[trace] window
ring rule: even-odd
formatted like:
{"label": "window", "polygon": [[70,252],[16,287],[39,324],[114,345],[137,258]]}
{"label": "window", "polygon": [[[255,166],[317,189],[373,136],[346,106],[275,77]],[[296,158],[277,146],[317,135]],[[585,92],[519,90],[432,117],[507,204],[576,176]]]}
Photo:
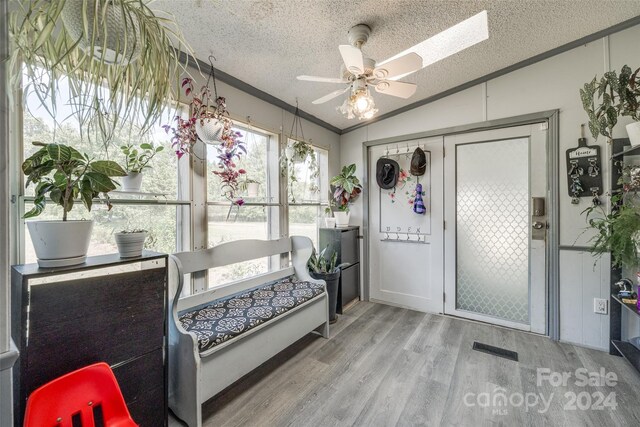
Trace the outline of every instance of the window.
{"label": "window", "polygon": [[[81,135],[76,124],[68,122],[55,124],[46,111],[38,108],[39,101],[35,94],[26,93],[26,108],[23,115],[23,141],[22,154],[25,159],[40,148],[31,144],[32,140],[47,143],[56,142],[72,146],[81,152],[96,158],[114,160],[123,165],[124,160],[119,146],[129,143],[137,145],[148,142],[166,147],[150,163],[151,169],[145,170],[140,194],[115,191],[109,194],[113,207],[109,212],[105,203],[95,203],[90,214],[82,207],[76,206],[69,214],[69,219],[94,219],[94,226],[88,255],[98,255],[117,252],[113,233],[126,229],[146,229],[150,233],[146,245],[148,249],[169,253],[190,249],[190,204],[187,193],[189,177],[187,161],[179,162],[170,146],[169,139],[159,123],[142,138],[128,135],[135,134],[132,124],[124,124],[111,142],[105,145],[93,135]],[[22,263],[37,262],[27,228],[23,225],[23,246],[20,251]],[[42,220],[62,218],[62,208],[49,202],[44,212],[35,219]],[[31,209],[34,195],[34,185],[23,188],[24,194],[20,204],[21,214]],[[166,122],[170,121],[175,112],[168,112]],[[60,105],[64,104],[66,100],[59,100]]]}
{"label": "window", "polygon": [[[267,240],[280,238],[281,234],[280,216],[282,207],[280,202],[278,158],[279,148],[278,139],[276,135],[248,126],[244,126],[237,123],[236,130],[242,134],[247,151],[236,164],[238,169],[243,169],[247,172],[240,178],[240,191],[238,195],[243,197],[244,202],[242,206],[232,205],[221,193],[220,178],[212,173],[217,167],[215,147],[207,146],[206,156],[207,172],[207,198],[208,247],[221,243],[243,239],[258,239]],[[223,285],[231,281],[266,272],[279,267],[279,259],[266,258],[213,269],[208,276],[208,287]],[[254,182],[258,188],[249,188],[248,182]]]}
{"label": "window", "polygon": [[[288,203],[289,235],[301,235],[309,237],[317,248],[318,243],[318,228],[323,225],[324,210],[328,205],[328,151],[320,147],[312,146],[314,154],[308,156],[300,162],[295,162],[293,167],[288,170]],[[295,141],[289,139],[290,144]]]}
{"label": "window", "polygon": [[[145,171],[141,193],[117,191],[109,193],[113,208],[108,210],[106,204],[95,201],[91,213],[78,206],[70,212],[69,219],[94,219],[89,256],[118,252],[113,234],[123,229],[143,228],[151,232],[146,248],[166,253],[201,249],[237,239],[277,239],[292,235],[307,235],[317,244],[319,221],[327,204],[328,186],[328,151],[314,146],[315,163],[308,157],[291,168],[296,180],[287,192],[288,171],[280,168],[281,141],[280,135],[236,121],[236,130],[242,133],[247,152],[237,163],[237,167],[245,170],[239,195],[245,202],[242,206],[232,205],[222,194],[219,178],[212,173],[217,167],[215,147],[202,144],[198,155],[179,159],[173,153],[169,137],[160,126],[171,122],[175,112],[170,112],[143,138],[130,137],[133,125],[124,123],[110,143],[105,145],[94,135],[81,134],[72,120],[56,125],[46,111],[38,107],[40,99],[26,93],[23,117],[23,145],[17,149],[26,158],[37,150],[32,141],[64,143],[97,158],[115,160],[122,164],[124,159],[119,146],[130,142],[136,145],[146,141],[166,148],[152,160],[151,169]],[[185,287],[185,294],[196,292],[243,278],[281,268],[287,261],[275,256],[212,270],[204,277],[194,276],[191,287]],[[18,237],[20,262],[29,263],[37,261],[24,220],[20,220]],[[15,176],[22,188],[17,207],[21,216],[33,206],[34,186],[24,189],[24,176]],[[39,219],[61,219],[61,208],[49,203]],[[64,105],[68,100],[57,98],[59,116],[67,115]]]}

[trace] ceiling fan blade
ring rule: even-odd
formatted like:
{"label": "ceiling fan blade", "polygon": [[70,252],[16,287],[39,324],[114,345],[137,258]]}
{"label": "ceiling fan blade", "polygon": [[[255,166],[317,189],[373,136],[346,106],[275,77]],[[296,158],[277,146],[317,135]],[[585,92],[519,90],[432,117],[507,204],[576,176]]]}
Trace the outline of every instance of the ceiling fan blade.
{"label": "ceiling fan blade", "polygon": [[349,45],[340,45],[339,48],[341,55],[347,70],[356,75],[364,73],[364,69],[363,56],[361,50],[353,46]]}
{"label": "ceiling fan blade", "polygon": [[[422,68],[432,64],[454,54],[483,41],[489,38],[487,10],[485,10],[441,32],[378,64],[379,67],[411,52],[417,53],[422,59]],[[405,76],[401,74],[393,77],[393,81]]]}
{"label": "ceiling fan blade", "polygon": [[312,104],[321,104],[326,102],[344,93],[351,88],[348,86],[344,89],[337,90],[326,95],[320,98],[313,101]]}
{"label": "ceiling fan blade", "polygon": [[412,73],[422,68],[423,60],[418,54],[412,52],[387,62],[381,66],[376,67],[373,72],[374,77],[381,79],[390,79],[396,76],[405,75]]}
{"label": "ceiling fan blade", "polygon": [[389,95],[406,99],[410,97],[414,94],[417,89],[417,85],[412,83],[393,81],[384,80],[375,85],[375,90],[379,93]]}
{"label": "ceiling fan blade", "polygon": [[301,75],[296,77],[298,78],[296,79],[303,81],[321,82],[330,83],[348,83],[348,81],[343,79],[337,78],[320,77],[316,76]]}

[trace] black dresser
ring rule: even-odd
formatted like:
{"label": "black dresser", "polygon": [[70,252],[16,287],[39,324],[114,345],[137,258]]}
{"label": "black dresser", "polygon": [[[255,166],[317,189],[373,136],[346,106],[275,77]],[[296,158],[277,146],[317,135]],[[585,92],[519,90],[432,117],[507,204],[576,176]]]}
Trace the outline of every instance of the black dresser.
{"label": "black dresser", "polygon": [[14,409],[15,425],[21,425],[28,395],[42,385],[62,375],[85,366],[101,361],[110,365],[116,377],[133,419],[142,427],[164,426],[167,422],[167,376],[164,351],[166,344],[166,307],[167,255],[146,251],[141,258],[120,259],[118,254],[88,257],[86,263],[69,267],[41,269],[37,264],[20,265],[12,267],[12,336],[20,351],[19,359],[14,367]]}
{"label": "black dresser", "polygon": [[328,252],[336,251],[338,255],[338,264],[343,263],[351,263],[348,267],[343,268],[341,274],[338,293],[337,312],[341,314],[344,307],[354,300],[358,299],[360,295],[360,259],[359,236],[359,227],[355,226],[340,228],[320,228],[319,233],[319,252],[328,247],[332,248]]}

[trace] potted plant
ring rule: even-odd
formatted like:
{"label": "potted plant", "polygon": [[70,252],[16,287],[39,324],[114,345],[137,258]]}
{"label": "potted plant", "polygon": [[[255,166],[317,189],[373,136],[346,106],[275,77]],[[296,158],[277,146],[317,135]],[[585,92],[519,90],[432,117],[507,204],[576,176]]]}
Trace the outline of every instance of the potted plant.
{"label": "potted plant", "polygon": [[612,141],[614,128],[618,122],[618,116],[629,116],[635,121],[627,126],[627,132],[633,145],[640,145],[640,113],[639,109],[640,103],[640,79],[638,75],[640,68],[634,72],[626,64],[619,74],[615,71],[607,71],[599,81],[596,76],[579,91],[583,107],[589,118],[589,128],[595,140],[600,135],[604,135],[610,143]]}
{"label": "potted plant", "polygon": [[69,105],[83,132],[91,135],[93,130],[100,130],[105,140],[109,140],[113,133],[124,121],[140,123],[141,134],[147,132],[160,118],[174,96],[174,77],[186,68],[186,59],[181,63],[181,51],[192,52],[184,40],[178,27],[171,19],[156,16],[145,2],[137,0],[99,0],[88,2],[77,0],[19,1],[9,20],[10,37],[15,47],[10,58],[11,78],[14,86],[19,87],[23,83],[26,90],[34,92],[52,117],[56,118],[56,95],[63,89],[68,90],[71,101]]}
{"label": "potted plant", "polygon": [[296,200],[294,189],[294,185],[298,182],[298,178],[296,174],[296,164],[309,161],[308,169],[311,182],[309,185],[309,189],[313,194],[319,190],[317,180],[319,176],[319,169],[316,152],[311,144],[300,140],[289,139],[289,141],[280,160],[281,168],[281,175],[288,178],[288,186],[290,199],[294,204]]}
{"label": "potted plant", "polygon": [[638,257],[640,253],[640,207],[637,192],[640,188],[640,166],[624,166],[621,179],[622,191],[611,196],[612,209],[610,213],[606,212],[603,206],[591,206],[583,211],[586,215],[589,226],[597,232],[591,240],[591,252],[598,256],[611,252],[612,266],[634,268],[638,265]]}
{"label": "potted plant", "polygon": [[22,171],[27,177],[26,185],[35,184],[35,197],[33,209],[24,214],[24,218],[32,218],[41,214],[44,210],[47,196],[54,203],[62,207],[63,213],[62,220],[54,221],[28,221],[27,224],[40,267],[52,267],[73,265],[85,262],[93,221],[72,221],[67,219],[68,213],[73,208],[75,199],[79,198],[89,212],[91,210],[94,198],[105,194],[109,209],[108,193],[116,188],[117,184],[111,177],[125,176],[126,172],[116,162],[105,160],[95,160],[71,147],[60,144],[46,144],[34,141],[33,145],[42,147],[22,163]]}
{"label": "potted plant", "polygon": [[621,105],[621,112],[622,116],[632,117],[633,122],[626,125],[626,130],[632,146],[640,145],[640,85],[639,68],[629,75],[630,70],[629,66],[625,66],[620,76],[626,80],[622,82],[620,93]]}
{"label": "potted plant", "polygon": [[330,182],[332,190],[332,198],[334,203],[338,210],[334,212],[337,227],[346,227],[349,223],[350,213],[349,206],[358,198],[362,191],[362,187],[358,179],[355,175],[356,167],[355,163],[348,166],[343,166],[341,173],[332,178]]}
{"label": "potted plant", "polygon": [[142,255],[142,251],[144,247],[145,241],[148,235],[148,231],[143,229],[134,229],[130,230],[123,230],[114,234],[119,253],[121,258],[125,258],[138,257]]}
{"label": "potted plant", "polygon": [[329,247],[325,247],[317,256],[315,248],[308,262],[309,271],[312,277],[316,279],[324,280],[326,284],[329,301],[329,315],[330,323],[335,323],[337,319],[336,314],[338,287],[342,267],[347,267],[350,263],[344,263],[337,265],[337,252],[334,251],[329,258],[328,253]]}
{"label": "potted plant", "polygon": [[247,177],[246,173],[243,180],[239,183],[238,187],[240,191],[246,192],[247,196],[253,198],[258,197],[259,191],[260,182]]}
{"label": "potted plant", "polygon": [[163,145],[155,147],[152,143],[142,143],[137,147],[131,144],[122,145],[120,148],[125,158],[124,170],[128,173],[122,180],[122,186],[124,191],[140,192],[143,174],[144,169],[152,167],[148,165],[155,155],[164,149]]}
{"label": "potted plant", "polygon": [[336,224],[336,220],[333,216],[333,212],[331,207],[333,204],[333,203],[332,199],[329,203],[329,207],[328,205],[324,210],[325,214],[324,220],[326,229],[327,228],[335,228]]}
{"label": "potted plant", "polygon": [[[236,169],[236,163],[246,151],[245,143],[239,138],[243,137],[240,132],[233,130],[233,122],[226,107],[226,99],[216,95],[214,108],[210,102],[211,92],[207,83],[201,90],[199,95],[194,93],[193,79],[187,77],[182,80],[182,87],[186,96],[191,98],[189,106],[189,116],[185,118],[179,115],[174,118],[176,123],[175,127],[171,125],[163,125],[165,132],[170,133],[172,145],[179,159],[186,154],[192,154],[194,145],[201,139],[200,135],[205,136],[203,142],[214,146],[217,152],[218,170],[214,170],[213,174],[219,176],[222,182],[222,190],[224,197],[236,205],[242,205],[245,201],[235,193],[239,191],[240,176],[245,174],[244,169]],[[213,131],[206,123],[210,123],[215,128],[221,126],[220,131]]]}

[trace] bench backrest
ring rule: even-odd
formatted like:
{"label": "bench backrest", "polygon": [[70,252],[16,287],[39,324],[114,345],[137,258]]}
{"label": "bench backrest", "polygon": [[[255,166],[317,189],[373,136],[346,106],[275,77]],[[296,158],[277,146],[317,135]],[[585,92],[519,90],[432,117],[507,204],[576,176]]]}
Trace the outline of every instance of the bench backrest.
{"label": "bench backrest", "polygon": [[[242,240],[223,243],[205,250],[176,253],[170,256],[170,268],[169,287],[170,303],[174,312],[178,312],[210,302],[251,288],[295,274],[300,280],[312,280],[307,271],[306,264],[313,250],[313,244],[309,238],[301,236],[274,240]],[[236,281],[211,289],[181,298],[180,295],[185,284],[185,275],[209,270],[209,269],[280,254],[291,253],[292,266]]]}

